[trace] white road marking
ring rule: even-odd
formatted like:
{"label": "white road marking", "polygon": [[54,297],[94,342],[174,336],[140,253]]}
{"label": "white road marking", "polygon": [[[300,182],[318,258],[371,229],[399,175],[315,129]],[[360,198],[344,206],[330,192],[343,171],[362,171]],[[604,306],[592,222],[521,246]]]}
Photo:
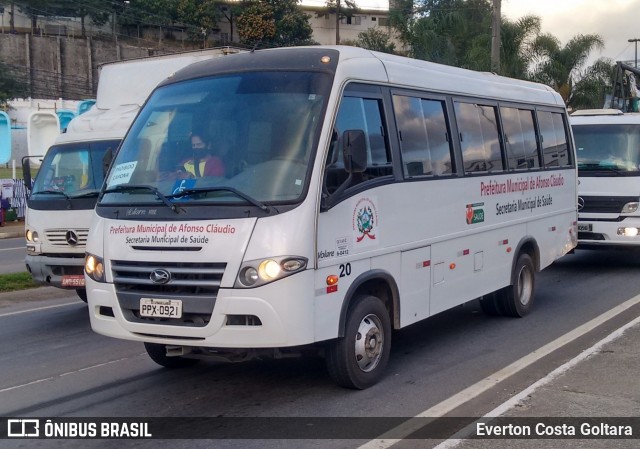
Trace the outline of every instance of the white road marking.
{"label": "white road marking", "polygon": [[[495,417],[500,416],[516,406],[539,388],[549,383],[581,362],[601,350],[603,346],[613,341],[618,338],[628,329],[640,323],[640,316],[618,329],[617,329],[606,337],[574,358],[557,368],[522,391],[483,416],[482,418]],[[446,449],[455,447],[462,441],[464,437],[470,435],[475,429],[475,422],[460,431],[450,439],[438,445],[433,449]]]}
{"label": "white road marking", "polygon": [[23,246],[18,247],[6,248],[0,249],[0,251],[6,251],[17,250],[21,249],[26,251],[26,248]]}
{"label": "white road marking", "polygon": [[5,388],[4,389],[0,389],[0,393],[2,393],[14,390],[48,381],[52,381],[59,378],[70,375],[106,366],[130,359],[134,357],[140,357],[142,353],[136,355],[132,357],[127,357],[103,363],[98,364],[91,366],[67,372],[57,375],[45,378],[32,381],[27,383]]}
{"label": "white road marking", "polygon": [[541,359],[589,332],[614,317],[622,313],[640,302],[640,295],[637,295],[551,342],[525,356],[445,400],[424,411],[388,432],[360,446],[359,449],[386,449],[401,441],[401,438],[385,438],[385,434],[408,436],[423,427],[425,423],[424,418],[430,417],[435,418],[443,416],[451,411],[483,393]]}
{"label": "white road marking", "polygon": [[68,303],[60,304],[56,305],[44,306],[36,308],[13,312],[6,313],[4,314],[0,314],[0,318],[22,314],[32,312],[44,310],[56,308],[63,307],[71,305],[78,305],[81,303],[78,301]]}

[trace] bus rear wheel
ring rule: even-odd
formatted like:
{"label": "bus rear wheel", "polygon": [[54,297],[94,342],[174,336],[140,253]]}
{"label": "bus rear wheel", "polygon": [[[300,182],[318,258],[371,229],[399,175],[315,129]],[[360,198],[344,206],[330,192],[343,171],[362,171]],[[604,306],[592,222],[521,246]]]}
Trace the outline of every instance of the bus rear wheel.
{"label": "bus rear wheel", "polygon": [[159,365],[169,369],[180,368],[191,366],[199,362],[199,359],[193,359],[176,356],[170,357],[166,355],[166,346],[164,345],[144,342],[144,346],[149,356],[153,361]]}
{"label": "bus rear wheel", "polygon": [[389,358],[391,339],[391,326],[389,314],[384,304],[379,298],[372,296],[359,296],[355,301],[347,316],[344,336],[330,343],[327,353],[326,361],[329,374],[336,383],[343,387],[357,389],[365,389],[377,383],[382,377]]}
{"label": "bus rear wheel", "polygon": [[530,313],[534,302],[535,284],[535,268],[534,263],[530,255],[526,253],[522,253],[518,258],[512,274],[512,285],[506,287],[495,293],[498,308],[504,315],[514,317],[523,317]]}

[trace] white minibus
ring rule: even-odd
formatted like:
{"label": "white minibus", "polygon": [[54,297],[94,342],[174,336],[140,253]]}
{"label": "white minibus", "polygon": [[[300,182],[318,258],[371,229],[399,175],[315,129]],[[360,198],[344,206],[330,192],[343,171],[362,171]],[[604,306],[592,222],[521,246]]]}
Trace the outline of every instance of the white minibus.
{"label": "white minibus", "polygon": [[579,178],[578,193],[578,245],[582,248],[611,248],[636,247],[640,245],[640,213],[638,209],[640,202],[640,113],[625,113],[617,109],[595,109],[575,112],[569,117],[575,140]]}
{"label": "white minibus", "polygon": [[[561,97],[547,86],[349,47],[316,47],[263,50],[192,64],[158,86],[134,122],[114,160],[97,204],[88,241],[85,268],[92,328],[100,334],[143,342],[152,360],[166,367],[183,366],[207,355],[236,361],[267,353],[278,357],[318,348],[325,355],[329,373],[340,386],[363,389],[380,380],[389,357],[392,332],[478,297],[488,313],[522,317],[533,308],[536,273],[576,247],[577,206],[575,154],[565,108]],[[213,159],[219,172],[207,174],[207,164]],[[187,173],[185,166],[200,167],[199,173]]]}

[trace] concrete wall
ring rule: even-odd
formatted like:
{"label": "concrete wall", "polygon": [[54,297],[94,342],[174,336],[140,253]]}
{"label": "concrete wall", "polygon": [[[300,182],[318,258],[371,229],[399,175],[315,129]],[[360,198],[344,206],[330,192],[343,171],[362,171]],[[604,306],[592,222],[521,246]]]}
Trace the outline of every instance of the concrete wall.
{"label": "concrete wall", "polygon": [[106,62],[148,56],[154,52],[147,48],[123,46],[115,42],[76,38],[37,36],[27,34],[0,34],[0,61],[4,62],[18,76],[26,82],[29,88],[28,97],[79,100],[95,97],[98,80],[98,66]]}

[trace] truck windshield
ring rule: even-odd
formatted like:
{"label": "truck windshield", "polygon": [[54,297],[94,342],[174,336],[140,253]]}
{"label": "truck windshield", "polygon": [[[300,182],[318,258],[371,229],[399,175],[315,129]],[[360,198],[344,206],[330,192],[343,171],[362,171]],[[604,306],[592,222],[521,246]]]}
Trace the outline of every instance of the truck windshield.
{"label": "truck windshield", "polygon": [[640,125],[624,124],[600,124],[598,125],[573,125],[572,127],[575,139],[579,173],[583,176],[607,176],[638,175],[640,171]]}
{"label": "truck windshield", "polygon": [[100,205],[126,205],[157,204],[161,201],[152,189],[126,189],[127,185],[151,187],[171,201],[180,203],[181,208],[209,203],[233,205],[295,204],[301,200],[306,189],[312,160],[331,83],[330,76],[322,73],[291,71],[265,71],[236,73],[189,80],[163,86],[154,92],[134,123],[113,163]]}
{"label": "truck windshield", "polygon": [[115,151],[121,140],[109,140],[107,141],[82,142],[54,145],[48,150],[36,176],[30,197],[31,201],[47,201],[61,197],[69,199],[97,196],[104,180],[103,156],[108,149]]}

